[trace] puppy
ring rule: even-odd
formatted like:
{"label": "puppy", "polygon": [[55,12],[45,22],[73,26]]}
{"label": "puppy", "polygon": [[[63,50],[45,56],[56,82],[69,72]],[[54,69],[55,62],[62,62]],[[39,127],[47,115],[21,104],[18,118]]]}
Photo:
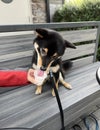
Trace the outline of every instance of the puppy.
{"label": "puppy", "polygon": [[[34,50],[32,60],[32,65],[33,69],[37,70],[41,70],[42,72],[46,72],[48,76],[49,75],[49,71],[52,70],[54,77],[55,84],[57,89],[58,89],[58,84],[59,82],[65,87],[69,89],[72,89],[71,85],[68,83],[64,81],[63,67],[66,66],[67,63],[65,63],[63,64],[61,59],[64,53],[66,48],[71,48],[75,49],[76,48],[75,45],[74,45],[66,40],[64,40],[62,36],[57,32],[53,30],[45,29],[36,29],[37,36],[34,40],[33,44],[34,46]],[[42,85],[43,87],[44,81],[42,84],[37,86],[35,94],[41,94],[42,90]],[[52,89],[52,95],[55,96],[54,89]],[[45,81],[47,79],[46,77]]]}

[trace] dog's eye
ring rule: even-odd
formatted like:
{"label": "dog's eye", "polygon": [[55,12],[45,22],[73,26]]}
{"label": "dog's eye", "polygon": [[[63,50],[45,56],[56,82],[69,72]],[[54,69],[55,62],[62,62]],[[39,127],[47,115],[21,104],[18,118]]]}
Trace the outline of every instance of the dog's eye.
{"label": "dog's eye", "polygon": [[58,57],[57,53],[53,53],[55,54],[51,57],[53,58],[57,58]]}
{"label": "dog's eye", "polygon": [[48,49],[46,48],[41,48],[40,51],[42,56],[46,56],[48,51]]}
{"label": "dog's eye", "polygon": [[54,55],[50,57],[52,58],[50,59],[55,60],[59,58],[58,54],[56,53],[54,53]]}

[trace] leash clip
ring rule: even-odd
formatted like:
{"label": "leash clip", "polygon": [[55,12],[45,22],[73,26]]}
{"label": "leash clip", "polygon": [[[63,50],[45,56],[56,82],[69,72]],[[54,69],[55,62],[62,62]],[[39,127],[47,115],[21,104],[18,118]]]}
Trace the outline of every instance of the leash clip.
{"label": "leash clip", "polygon": [[50,69],[49,73],[51,78],[53,78],[53,73],[51,69]]}

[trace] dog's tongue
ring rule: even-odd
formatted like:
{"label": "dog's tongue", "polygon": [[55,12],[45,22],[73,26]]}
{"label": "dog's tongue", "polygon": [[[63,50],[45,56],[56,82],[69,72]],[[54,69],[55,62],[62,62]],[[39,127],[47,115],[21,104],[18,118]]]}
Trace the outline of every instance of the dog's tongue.
{"label": "dog's tongue", "polygon": [[44,75],[44,71],[40,70],[38,70],[38,76],[43,76]]}

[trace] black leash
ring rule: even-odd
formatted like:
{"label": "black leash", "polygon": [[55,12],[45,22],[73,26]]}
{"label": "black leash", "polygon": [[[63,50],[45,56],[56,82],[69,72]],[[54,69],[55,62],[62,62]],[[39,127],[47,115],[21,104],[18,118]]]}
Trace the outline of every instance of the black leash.
{"label": "black leash", "polygon": [[54,87],[54,93],[55,91],[56,98],[60,112],[61,122],[61,126],[62,126],[61,130],[65,130],[64,121],[64,115],[61,102],[58,92],[55,85],[54,78],[52,71],[50,69],[50,77],[52,84],[53,89]]}

